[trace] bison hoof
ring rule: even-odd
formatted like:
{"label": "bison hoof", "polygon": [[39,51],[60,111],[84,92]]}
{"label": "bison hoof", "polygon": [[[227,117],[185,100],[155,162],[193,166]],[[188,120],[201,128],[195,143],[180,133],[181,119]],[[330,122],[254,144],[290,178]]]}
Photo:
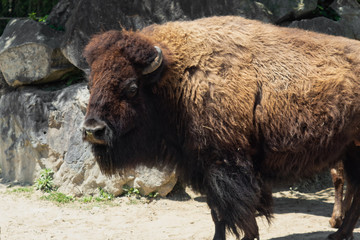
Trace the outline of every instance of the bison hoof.
{"label": "bison hoof", "polygon": [[344,236],[344,235],[337,232],[334,233],[329,235],[327,239],[328,240],[354,240],[354,238],[352,234],[349,236]]}
{"label": "bison hoof", "polygon": [[344,220],[340,217],[334,217],[330,219],[329,222],[332,228],[339,228],[341,225],[343,221]]}

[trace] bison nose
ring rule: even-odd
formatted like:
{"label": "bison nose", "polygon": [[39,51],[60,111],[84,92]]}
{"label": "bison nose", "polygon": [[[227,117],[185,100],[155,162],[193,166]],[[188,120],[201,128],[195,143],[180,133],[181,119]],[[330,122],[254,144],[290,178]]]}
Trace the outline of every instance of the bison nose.
{"label": "bison nose", "polygon": [[107,124],[104,122],[93,118],[89,118],[88,120],[87,118],[83,124],[83,139],[91,143],[98,144],[106,144],[106,137],[108,130]]}

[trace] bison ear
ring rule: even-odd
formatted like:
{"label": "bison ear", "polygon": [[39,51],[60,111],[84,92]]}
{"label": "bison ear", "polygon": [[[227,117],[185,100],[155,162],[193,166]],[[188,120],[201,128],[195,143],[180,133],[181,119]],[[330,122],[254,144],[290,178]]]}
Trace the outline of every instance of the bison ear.
{"label": "bison ear", "polygon": [[161,65],[163,61],[163,57],[161,49],[157,46],[154,46],[155,49],[157,54],[153,61],[147,66],[142,70],[142,74],[145,75],[147,75],[156,71]]}

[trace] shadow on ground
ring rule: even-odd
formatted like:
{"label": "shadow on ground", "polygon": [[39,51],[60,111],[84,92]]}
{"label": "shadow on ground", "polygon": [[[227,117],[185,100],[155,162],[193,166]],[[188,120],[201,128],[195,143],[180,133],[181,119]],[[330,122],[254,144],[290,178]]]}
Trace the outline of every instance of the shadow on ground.
{"label": "shadow on ground", "polygon": [[319,200],[300,199],[296,198],[288,198],[284,197],[280,198],[275,198],[274,196],[274,213],[280,214],[291,213],[303,213],[315,215],[320,216],[330,217],[333,209],[333,203],[323,202],[325,201]]}
{"label": "shadow on ground", "polygon": [[[268,240],[326,240],[328,235],[332,234],[334,232],[311,232],[313,233],[295,234],[291,235],[282,237],[272,238]],[[360,233],[354,233],[354,239],[360,239]]]}

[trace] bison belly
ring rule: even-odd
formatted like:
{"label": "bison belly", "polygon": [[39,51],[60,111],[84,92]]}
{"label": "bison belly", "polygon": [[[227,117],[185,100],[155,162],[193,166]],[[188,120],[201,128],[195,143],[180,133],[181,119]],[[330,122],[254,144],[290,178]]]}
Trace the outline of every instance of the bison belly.
{"label": "bison belly", "polygon": [[346,109],[351,109],[351,107],[344,108],[345,102],[332,102],[325,98],[324,103],[307,100],[301,93],[295,94],[287,94],[286,97],[277,95],[263,99],[257,107],[255,111],[256,126],[261,144],[264,158],[260,165],[263,175],[271,178],[308,177],[332,165],[341,159],[346,147],[352,140],[356,134],[354,131],[356,123],[355,119]]}

